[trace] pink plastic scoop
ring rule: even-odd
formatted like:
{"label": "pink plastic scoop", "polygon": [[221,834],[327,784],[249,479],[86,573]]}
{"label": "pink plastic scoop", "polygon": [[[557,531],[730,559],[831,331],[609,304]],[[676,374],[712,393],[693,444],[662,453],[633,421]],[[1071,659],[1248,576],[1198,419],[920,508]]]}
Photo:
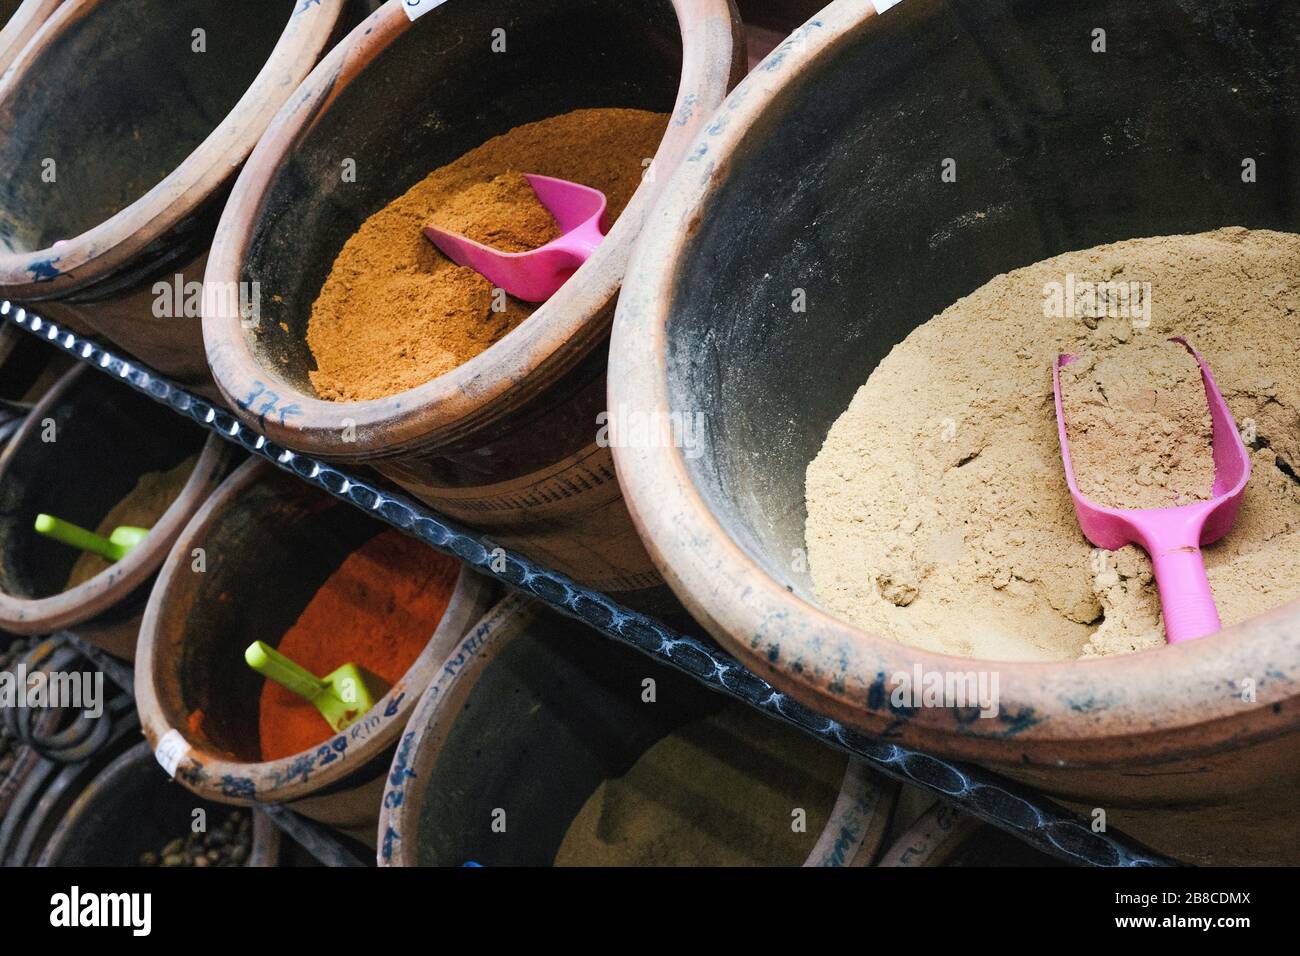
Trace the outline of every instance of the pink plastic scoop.
{"label": "pink plastic scoop", "polygon": [[1167,639],[1171,644],[1215,633],[1222,627],[1204,568],[1201,546],[1222,539],[1236,518],[1250,473],[1250,459],[1233,418],[1202,356],[1182,337],[1172,338],[1188,349],[1200,367],[1212,424],[1212,445],[1215,474],[1211,499],[1163,509],[1114,509],[1101,506],[1079,492],[1074,475],[1061,397],[1060,368],[1073,362],[1077,356],[1061,355],[1053,369],[1056,416],[1066,478],[1081,529],[1093,545],[1111,551],[1133,542],[1141,546],[1151,557],[1161,602]]}
{"label": "pink plastic scoop", "polygon": [[534,250],[518,253],[502,252],[458,234],[432,226],[423,228],[424,235],[441,251],[458,264],[473,269],[510,295],[527,302],[543,302],[550,298],[592,254],[604,238],[603,220],[607,205],[605,194],[593,188],[559,179],[526,173],[526,178],[540,201],[550,212],[562,232],[560,237]]}

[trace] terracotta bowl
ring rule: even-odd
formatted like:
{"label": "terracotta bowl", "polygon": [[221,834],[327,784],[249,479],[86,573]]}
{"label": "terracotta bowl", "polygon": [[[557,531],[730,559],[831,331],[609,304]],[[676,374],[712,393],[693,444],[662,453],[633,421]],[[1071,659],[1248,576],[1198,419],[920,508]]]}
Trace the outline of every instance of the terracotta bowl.
{"label": "terracotta bowl", "polygon": [[[1300,862],[1300,758],[1300,606],[1289,604],[1209,638],[1153,652],[1080,663],[983,663],[924,652],[846,624],[817,607],[809,577],[792,558],[804,545],[804,470],[872,367],[914,328],[1002,272],[1070,250],[1136,236],[1200,232],[1226,225],[1300,231],[1299,172],[1286,163],[1300,118],[1295,87],[1300,8],[1220,0],[1203,17],[1178,3],[1025,2],[1009,8],[956,0],[907,0],[880,15],[861,2],[834,2],[783,43],[737,88],[695,145],[643,235],[621,298],[611,349],[609,404],[657,414],[703,412],[707,423],[698,447],[615,447],[616,464],[628,503],[659,569],[695,616],[744,663],[805,703],[851,726],[949,757],[984,762],[1106,816],[1110,824],[1192,861]],[[997,671],[1002,706],[996,719],[974,719],[967,709],[895,707],[890,693],[914,666],[942,674]],[[1104,61],[1089,49],[1092,28],[1105,22],[1112,46]],[[1240,178],[1242,155],[1257,156],[1265,175],[1247,187]],[[959,156],[959,182],[939,184],[943,158]],[[791,288],[809,287],[808,313],[791,310]],[[1137,53],[1122,38],[1143,37]]]}
{"label": "terracotta bowl", "polygon": [[[744,69],[740,27],[728,0],[651,0],[633,5],[599,0],[480,0],[441,6],[412,23],[395,1],[358,26],[319,66],[281,112],[240,177],[221,222],[207,270],[208,283],[258,282],[263,295],[262,318],[253,329],[228,302],[204,315],[204,336],[213,377],[239,416],[287,447],[332,459],[373,464],[425,502],[562,571],[608,591],[631,592],[662,587],[622,505],[608,448],[599,443],[597,416],[603,410],[606,342],[624,269],[642,223],[691,140]],[[581,108],[647,109],[673,115],[642,184],[593,256],[558,292],[509,335],[458,368],[413,389],[381,399],[335,403],[317,397],[307,373],[316,366],[305,341],[310,310],[340,250],[361,223],[441,165],[519,125]],[[345,156],[357,162],[356,182],[343,182],[339,164]],[[506,31],[507,53],[493,53],[490,39],[497,28]]]}
{"label": "terracotta bowl", "polygon": [[[446,657],[490,603],[492,583],[462,567],[446,611],[432,629],[426,646],[390,691],[344,732],[325,737],[318,746],[281,759],[262,760],[259,739],[259,700],[265,681],[245,665],[243,651],[256,638],[276,645],[324,583],[351,553],[387,528],[383,523],[258,459],[239,467],[193,517],[168,557],[145,611],[135,672],[135,692],[143,731],[174,778],[202,799],[234,804],[287,803],[296,811],[366,842],[373,842],[385,774],[395,744],[425,687],[436,678]],[[205,571],[193,572],[194,549],[203,549]],[[196,709],[204,714],[197,727],[190,722]]]}
{"label": "terracotta bowl", "polygon": [[[40,400],[0,455],[0,629],[22,634],[42,634],[73,627],[82,638],[120,657],[133,658],[141,615],[154,576],[181,530],[230,468],[236,453],[232,446],[144,396],[135,393],[85,365],[70,369]],[[92,529],[147,473],[171,470],[193,454],[198,461],[177,496],[141,544],[121,560],[74,588],[63,589],[79,552],[38,535],[33,528],[35,514],[46,512]]]}

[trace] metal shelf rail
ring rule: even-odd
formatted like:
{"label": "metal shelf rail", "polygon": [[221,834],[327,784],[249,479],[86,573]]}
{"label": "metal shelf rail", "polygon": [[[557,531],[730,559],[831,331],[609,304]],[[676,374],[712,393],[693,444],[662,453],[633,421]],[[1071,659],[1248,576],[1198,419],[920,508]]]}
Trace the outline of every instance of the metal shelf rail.
{"label": "metal shelf rail", "polygon": [[19,304],[0,301],[0,319],[34,335],[282,469],[528,595],[607,636],[690,675],[713,690],[727,694],[859,758],[884,776],[926,789],[976,817],[1002,829],[1039,850],[1075,864],[1119,867],[1178,865],[1116,831],[1095,832],[1087,821],[1031,789],[977,766],[949,761],[861,734],[794,701],[718,649],[612,600],[450,521],[406,497],[392,493],[332,465],[276,445],[219,406],[191,394],[139,364],[52,323]]}

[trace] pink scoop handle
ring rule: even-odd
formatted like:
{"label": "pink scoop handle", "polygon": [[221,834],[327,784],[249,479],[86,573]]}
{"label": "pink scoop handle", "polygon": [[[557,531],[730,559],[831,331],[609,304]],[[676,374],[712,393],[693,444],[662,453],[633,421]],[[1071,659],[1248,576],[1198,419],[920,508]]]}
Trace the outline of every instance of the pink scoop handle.
{"label": "pink scoop handle", "polygon": [[1172,644],[1205,636],[1221,629],[1220,619],[1206,574],[1202,553],[1198,546],[1184,546],[1150,553],[1160,598],[1168,642]]}
{"label": "pink scoop handle", "polygon": [[423,233],[443,253],[458,264],[472,269],[514,297],[527,302],[545,302],[590,258],[605,237],[601,228],[607,204],[604,194],[590,187],[529,173],[527,178],[539,200],[551,213],[563,235],[537,249],[520,253],[506,253],[435,226],[425,226]]}
{"label": "pink scoop handle", "polygon": [[1099,505],[1080,492],[1074,475],[1060,387],[1060,368],[1074,360],[1074,356],[1061,355],[1053,368],[1053,385],[1059,438],[1065,474],[1080,527],[1089,541],[1099,548],[1111,551],[1132,542],[1141,545],[1151,558],[1161,602],[1167,641],[1172,644],[1205,636],[1222,628],[1205,570],[1201,547],[1225,536],[1237,516],[1250,472],[1250,459],[1230,411],[1204,359],[1183,337],[1174,338],[1192,354],[1200,368],[1213,427],[1212,442],[1215,476],[1211,499],[1186,505],[1159,509],[1115,509]]}

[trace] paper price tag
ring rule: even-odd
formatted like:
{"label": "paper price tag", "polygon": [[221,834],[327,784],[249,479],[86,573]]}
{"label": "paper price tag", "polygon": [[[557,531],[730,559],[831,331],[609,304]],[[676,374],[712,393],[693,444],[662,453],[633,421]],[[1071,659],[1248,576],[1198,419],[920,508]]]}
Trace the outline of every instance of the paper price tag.
{"label": "paper price tag", "polygon": [[189,748],[185,740],[178,730],[172,729],[163,737],[155,751],[155,757],[169,777],[174,777],[177,768],[181,760],[187,755]]}
{"label": "paper price tag", "polygon": [[403,0],[402,5],[410,20],[414,21],[421,16],[444,4],[448,0]]}

